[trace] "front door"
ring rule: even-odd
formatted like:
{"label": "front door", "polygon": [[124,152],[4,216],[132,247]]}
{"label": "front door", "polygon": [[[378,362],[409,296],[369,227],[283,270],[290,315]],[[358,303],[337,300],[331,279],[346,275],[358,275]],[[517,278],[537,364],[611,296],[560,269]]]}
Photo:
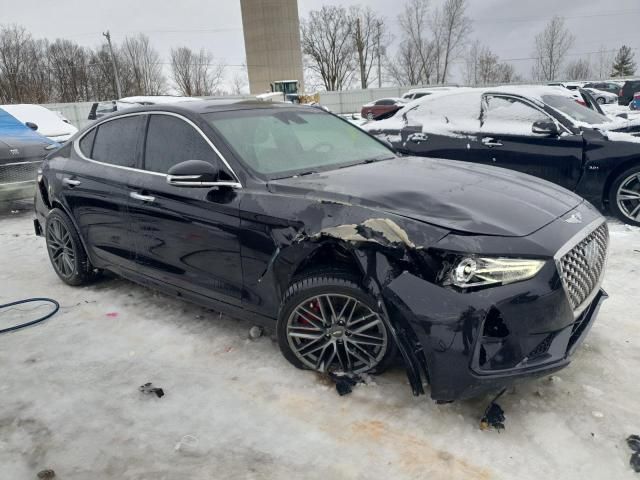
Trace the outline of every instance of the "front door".
{"label": "front door", "polygon": [[129,185],[130,191],[129,208],[133,225],[138,267],[141,273],[163,283],[231,304],[240,304],[242,288],[242,272],[240,260],[239,231],[239,194],[228,187],[213,188],[179,187],[167,184],[166,174],[171,167],[178,163],[188,160],[214,161],[216,154],[200,131],[186,119],[180,116],[161,113],[149,114],[143,166],[146,173],[132,179]]}
{"label": "front door", "polygon": [[519,171],[542,178],[572,190],[576,187],[582,173],[582,162],[584,141],[581,135],[567,132],[551,136],[532,133],[534,122],[554,122],[554,120],[543,111],[534,106],[515,97],[495,95],[486,95],[483,104],[482,124],[479,137],[479,142],[475,143],[475,153],[482,163]]}

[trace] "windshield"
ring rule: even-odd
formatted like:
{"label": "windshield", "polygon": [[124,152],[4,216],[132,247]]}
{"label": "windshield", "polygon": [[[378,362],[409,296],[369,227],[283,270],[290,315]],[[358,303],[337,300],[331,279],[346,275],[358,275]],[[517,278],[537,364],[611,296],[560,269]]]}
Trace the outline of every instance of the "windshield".
{"label": "windshield", "polygon": [[571,98],[559,95],[543,95],[542,100],[548,105],[566,115],[575,121],[594,125],[611,122],[609,118],[578,103]]}
{"label": "windshield", "polygon": [[254,171],[269,178],[279,178],[299,174],[331,169],[354,164],[391,158],[395,156],[390,149],[358,128],[327,113],[316,109],[288,109],[275,108],[231,111],[203,114],[203,118],[220,134],[244,164]]}

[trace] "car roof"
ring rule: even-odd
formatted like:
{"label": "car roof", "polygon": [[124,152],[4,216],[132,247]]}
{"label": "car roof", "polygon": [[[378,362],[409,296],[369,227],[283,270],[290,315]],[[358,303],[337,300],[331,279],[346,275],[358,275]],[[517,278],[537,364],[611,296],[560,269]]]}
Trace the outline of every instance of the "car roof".
{"label": "car roof", "polygon": [[294,108],[302,110],[307,109],[320,110],[316,107],[282,102],[274,102],[254,100],[222,99],[211,99],[186,102],[180,102],[150,105],[143,105],[116,112],[100,119],[112,118],[135,113],[140,113],[158,111],[187,114],[201,114],[228,111],[248,110],[257,109],[275,109]]}

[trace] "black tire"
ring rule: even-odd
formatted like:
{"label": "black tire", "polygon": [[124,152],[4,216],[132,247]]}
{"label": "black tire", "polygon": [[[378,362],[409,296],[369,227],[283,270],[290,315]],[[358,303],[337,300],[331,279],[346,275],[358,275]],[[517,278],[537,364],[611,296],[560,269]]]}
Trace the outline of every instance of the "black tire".
{"label": "black tire", "polygon": [[[634,180],[634,175],[640,175],[640,164],[637,164],[618,175],[611,185],[609,192],[609,208],[612,214],[625,223],[636,226],[640,226],[640,200],[627,200],[625,203],[626,212],[622,210],[618,202],[618,194],[621,187],[632,179],[631,188],[640,194],[640,176]],[[635,213],[635,219],[630,217],[628,213]]]}
{"label": "black tire", "polygon": [[[320,371],[340,371],[354,373],[360,373],[379,374],[389,367],[397,355],[397,348],[375,299],[363,290],[359,284],[357,277],[346,272],[316,272],[309,275],[295,280],[290,286],[284,296],[280,308],[277,325],[277,336],[280,349],[285,358],[296,368]],[[296,342],[289,334],[289,322],[297,308],[307,302],[312,302],[316,297],[330,295],[334,298],[350,297],[355,305],[362,305],[352,308],[362,308],[361,312],[369,310],[382,321],[375,328],[379,329],[380,336],[386,339],[384,346],[377,353],[370,353],[376,351],[377,347],[364,347],[373,350],[367,350],[372,356],[376,355],[377,363],[371,368],[364,365],[354,368],[339,368],[349,363],[341,359],[339,365],[337,359],[332,356],[332,352],[327,352],[327,356],[334,360],[331,364],[316,368],[304,363],[292,348],[292,344]],[[335,335],[326,332],[331,328],[341,328],[335,324],[325,330],[324,338],[320,342],[329,342],[333,341],[335,350],[343,349],[348,343],[353,350],[360,347],[353,346],[353,342],[359,334],[351,333],[345,330],[343,338],[335,339]],[[340,356],[345,359],[344,349]],[[368,329],[367,334],[373,333]],[[341,347],[335,346],[337,342]],[[352,358],[346,355],[347,359]]]}
{"label": "black tire", "polygon": [[605,98],[603,97],[598,97],[596,100],[597,103],[601,105],[605,104],[606,102]]}
{"label": "black tire", "polygon": [[79,286],[88,284],[94,281],[100,274],[93,266],[90,261],[73,223],[66,213],[60,209],[54,208],[47,217],[44,234],[47,245],[47,251],[54,270],[61,280],[72,286]]}

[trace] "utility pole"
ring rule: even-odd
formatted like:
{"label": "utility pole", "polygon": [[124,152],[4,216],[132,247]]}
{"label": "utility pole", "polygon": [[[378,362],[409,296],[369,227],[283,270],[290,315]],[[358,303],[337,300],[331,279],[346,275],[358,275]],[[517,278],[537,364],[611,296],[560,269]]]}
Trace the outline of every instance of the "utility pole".
{"label": "utility pole", "polygon": [[111,40],[110,32],[108,31],[102,34],[107,40],[111,59],[114,71],[115,80],[116,84],[116,88],[118,99],[122,98],[122,94],[120,81],[115,57],[113,51]]}
{"label": "utility pole", "polygon": [[377,43],[378,77],[378,88],[382,88],[381,64],[381,52],[380,48],[381,32],[382,22],[378,21],[377,26]]}

